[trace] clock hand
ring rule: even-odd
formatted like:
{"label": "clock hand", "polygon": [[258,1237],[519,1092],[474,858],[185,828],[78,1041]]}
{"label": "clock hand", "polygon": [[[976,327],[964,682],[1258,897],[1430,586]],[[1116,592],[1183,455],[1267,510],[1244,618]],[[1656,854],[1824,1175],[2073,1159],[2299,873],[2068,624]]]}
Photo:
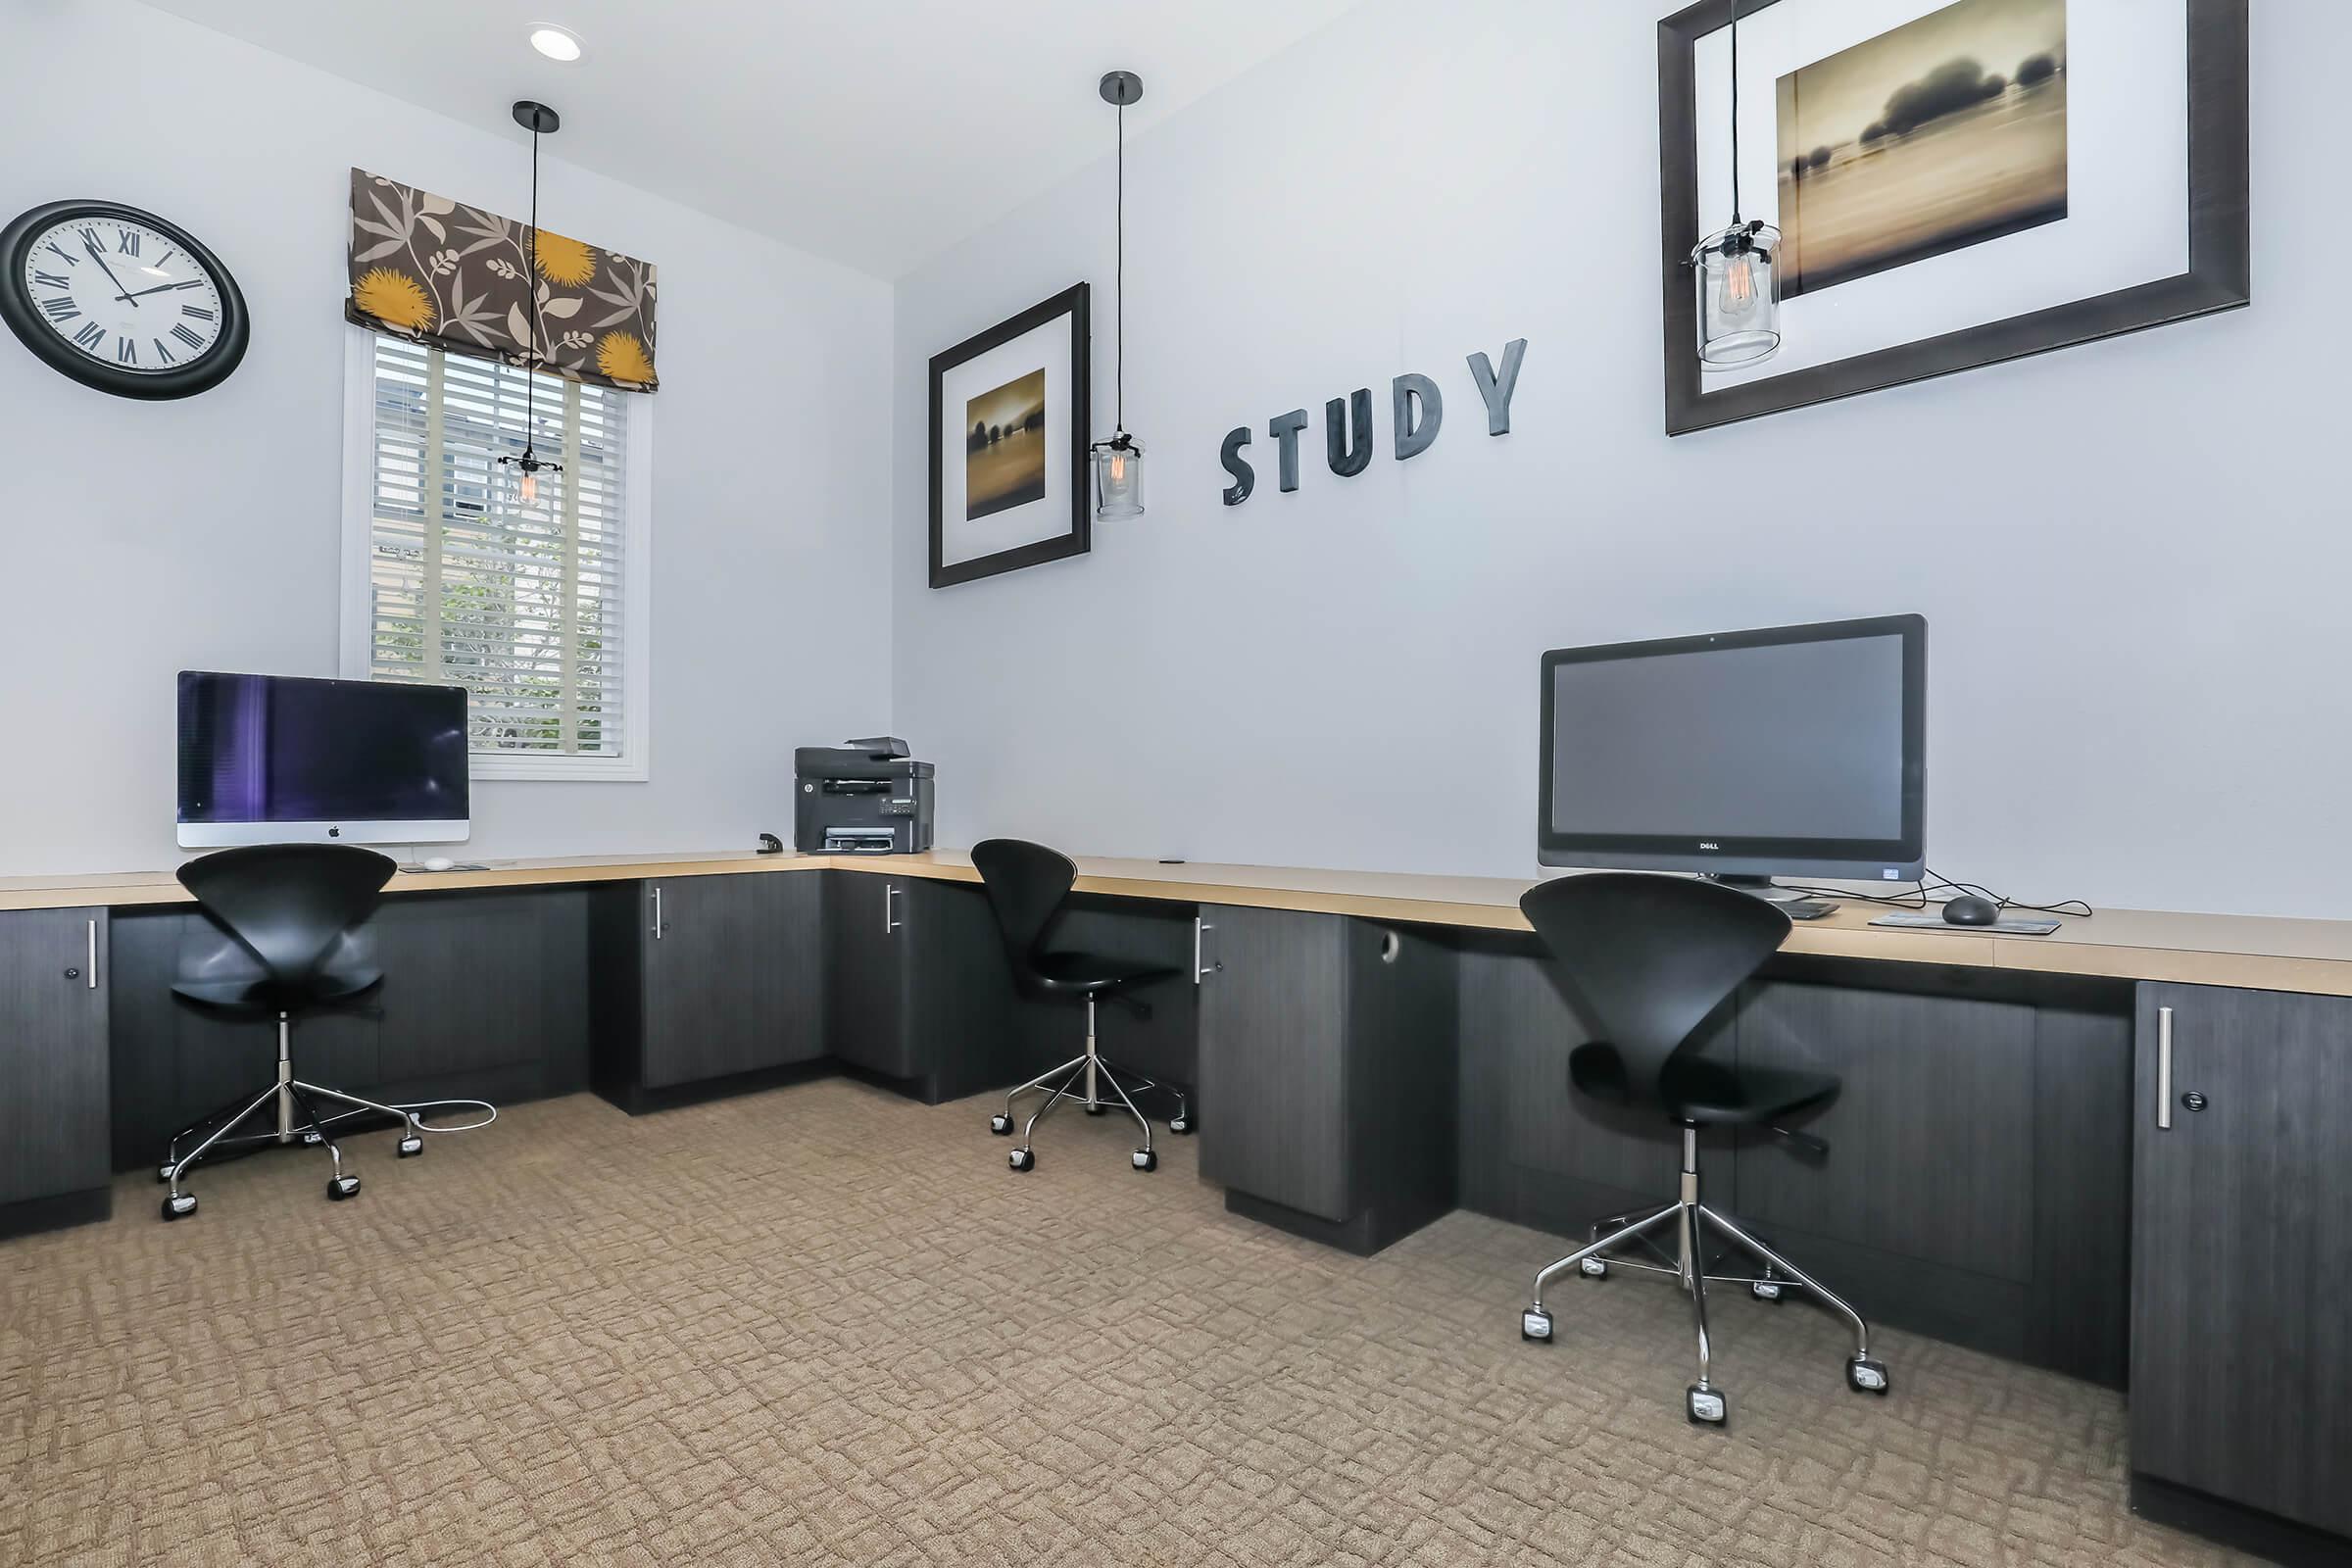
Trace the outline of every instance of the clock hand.
{"label": "clock hand", "polygon": [[158,292],[195,287],[200,285],[203,280],[199,278],[158,285],[125,294],[119,294],[116,298],[126,301],[134,301],[140,297]]}
{"label": "clock hand", "polygon": [[[108,277],[112,280],[120,291],[124,287],[119,278],[113,271],[105,257],[85,229],[83,234],[85,249],[98,262]],[[129,299],[126,293],[117,297]],[[137,308],[135,300],[129,301]]]}

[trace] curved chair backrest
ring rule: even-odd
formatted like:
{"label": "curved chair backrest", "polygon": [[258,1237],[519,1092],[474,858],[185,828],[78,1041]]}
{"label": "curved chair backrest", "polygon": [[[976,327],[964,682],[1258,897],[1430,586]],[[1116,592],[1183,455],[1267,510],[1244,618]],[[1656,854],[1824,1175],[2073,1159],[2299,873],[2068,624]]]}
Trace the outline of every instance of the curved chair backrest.
{"label": "curved chair backrest", "polygon": [[181,884],[261,960],[271,984],[286,991],[348,991],[357,976],[328,974],[331,958],[351,952],[345,935],[377,908],[383,888],[398,867],[390,858],[356,846],[328,844],[286,844],[226,849],[187,862],[176,873]]}
{"label": "curved chair backrest", "polygon": [[982,880],[1014,971],[1025,982],[1032,976],[1031,961],[1042,936],[1077,879],[1077,867],[1069,858],[1046,846],[1014,839],[991,839],[975,846],[970,855]]}
{"label": "curved chair backrest", "polygon": [[1707,881],[1646,873],[1593,873],[1549,880],[1529,890],[1519,901],[1566,990],[1583,1004],[1600,1039],[1572,1053],[1571,1073],[1579,1089],[1625,1102],[1661,1102],[1661,1073],[1701,1022],[1784,943],[1792,925],[1785,912],[1750,895]]}

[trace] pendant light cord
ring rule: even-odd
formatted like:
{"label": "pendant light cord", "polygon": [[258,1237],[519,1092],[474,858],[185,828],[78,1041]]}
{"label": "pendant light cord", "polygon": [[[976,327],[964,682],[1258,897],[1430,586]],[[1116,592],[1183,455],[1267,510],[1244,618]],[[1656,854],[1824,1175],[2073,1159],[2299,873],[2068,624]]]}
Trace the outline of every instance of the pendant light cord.
{"label": "pendant light cord", "polygon": [[1117,124],[1116,243],[1114,314],[1116,320],[1116,367],[1114,376],[1114,423],[1118,434],[1124,435],[1123,413],[1123,273],[1124,238],[1124,101],[1116,106]]}
{"label": "pendant light cord", "polygon": [[525,280],[527,296],[533,304],[526,344],[525,371],[526,377],[526,456],[534,456],[535,420],[535,377],[536,338],[540,320],[536,298],[537,278],[536,250],[538,234],[539,162],[541,134],[537,125],[538,114],[534,111],[532,134],[532,173],[530,211],[531,232],[527,271]]}
{"label": "pendant light cord", "polygon": [[1731,101],[1732,164],[1731,172],[1734,199],[1733,227],[1737,228],[1741,222],[1740,192],[1740,143],[1739,101],[1740,83],[1738,42],[1738,26],[1741,0],[1731,0],[1731,37],[1730,42],[1732,82]]}

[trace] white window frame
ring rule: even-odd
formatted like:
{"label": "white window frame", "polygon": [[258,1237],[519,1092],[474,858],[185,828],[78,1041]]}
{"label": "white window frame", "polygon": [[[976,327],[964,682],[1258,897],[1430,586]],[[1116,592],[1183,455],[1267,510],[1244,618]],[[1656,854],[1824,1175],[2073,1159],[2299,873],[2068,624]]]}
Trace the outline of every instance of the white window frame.
{"label": "white window frame", "polygon": [[[469,773],[476,780],[646,782],[651,778],[651,580],[652,398],[638,395],[626,418],[623,493],[622,638],[623,750],[619,757],[471,753]],[[345,679],[372,679],[373,482],[375,397],[374,332],[355,325],[346,325],[340,669]]]}

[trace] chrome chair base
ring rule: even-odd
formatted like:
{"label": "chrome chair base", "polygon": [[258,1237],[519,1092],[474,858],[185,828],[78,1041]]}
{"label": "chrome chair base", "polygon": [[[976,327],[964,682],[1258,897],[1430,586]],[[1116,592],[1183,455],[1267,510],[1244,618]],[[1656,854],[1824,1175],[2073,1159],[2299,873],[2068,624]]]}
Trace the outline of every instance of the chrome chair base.
{"label": "chrome chair base", "polygon": [[[1151,1123],[1136,1105],[1135,1095],[1163,1089],[1155,1080],[1128,1073],[1101,1055],[1097,1048],[1095,997],[1087,997],[1085,1053],[1007,1092],[1004,1111],[991,1118],[991,1133],[1008,1137],[1014,1132],[1016,1098],[1037,1091],[1047,1097],[1020,1127],[1020,1141],[1008,1153],[1008,1166],[1017,1172],[1035,1169],[1033,1136],[1036,1125],[1067,1099],[1093,1115],[1122,1106],[1140,1125],[1143,1142],[1131,1156],[1132,1169],[1149,1172],[1157,1169]],[[1170,1132],[1183,1136],[1194,1130],[1188,1102],[1181,1091],[1169,1089],[1178,1101],[1177,1114],[1169,1119]]]}
{"label": "chrome chair base", "polygon": [[[1697,1382],[1686,1389],[1686,1416],[1693,1424],[1721,1426],[1728,1422],[1728,1397],[1711,1379],[1711,1355],[1706,1314],[1707,1285],[1744,1285],[1758,1301],[1779,1301],[1788,1288],[1804,1292],[1852,1325],[1856,1348],[1846,1363],[1846,1384],[1856,1392],[1885,1395],[1890,1386],[1886,1366],[1870,1356],[1868,1324],[1852,1306],[1736,1221],[1701,1201],[1696,1157],[1696,1130],[1685,1127],[1681,1192],[1676,1200],[1639,1216],[1613,1215],[1592,1224],[1590,1245],[1545,1266],[1537,1274],[1531,1303],[1520,1315],[1522,1339],[1546,1345],[1554,1340],[1554,1322],[1543,1299],[1545,1286],[1570,1270],[1599,1280],[1618,1268],[1672,1277],[1691,1299],[1697,1350]],[[1709,1233],[1760,1265],[1760,1272],[1746,1274],[1707,1273]],[[1671,1251],[1659,1245],[1655,1234],[1671,1223],[1676,1243]],[[1636,1246],[1647,1253],[1646,1261],[1622,1254]]]}
{"label": "chrome chair base", "polygon": [[[289,1020],[283,1013],[278,1018],[278,1058],[276,1080],[249,1100],[230,1102],[174,1135],[157,1176],[169,1188],[161,1209],[166,1221],[184,1217],[197,1211],[196,1195],[182,1190],[181,1179],[197,1162],[217,1153],[249,1152],[262,1146],[303,1144],[323,1147],[333,1163],[326,1196],[341,1201],[361,1192],[360,1177],[345,1172],[343,1157],[328,1129],[353,1117],[371,1114],[389,1116],[402,1126],[395,1152],[404,1159],[423,1152],[423,1134],[472,1131],[495,1122],[498,1110],[486,1102],[461,1099],[391,1104],[295,1079],[291,1071]],[[481,1117],[456,1126],[427,1126],[422,1116],[446,1108],[479,1110]],[[240,1134],[234,1131],[273,1102],[274,1130]],[[341,1102],[351,1107],[322,1117],[313,1097]],[[181,1144],[209,1127],[210,1131],[183,1156]]]}

